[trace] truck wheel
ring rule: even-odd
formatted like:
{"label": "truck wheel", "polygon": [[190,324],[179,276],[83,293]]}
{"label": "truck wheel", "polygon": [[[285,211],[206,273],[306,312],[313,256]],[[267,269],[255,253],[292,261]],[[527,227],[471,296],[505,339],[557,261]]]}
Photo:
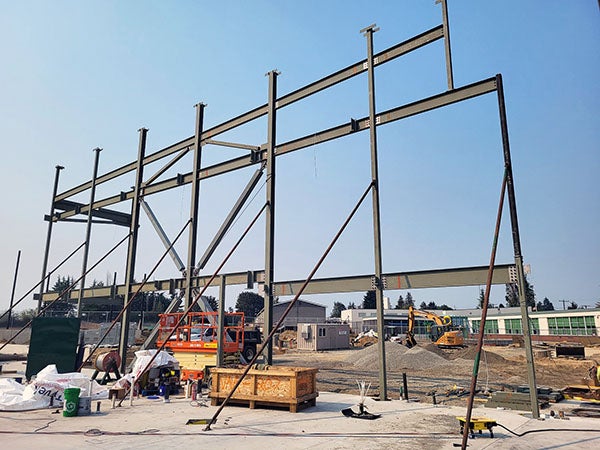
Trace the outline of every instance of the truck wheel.
{"label": "truck wheel", "polygon": [[250,346],[249,347],[245,347],[243,351],[243,356],[244,358],[249,364],[256,354],[256,350],[254,347]]}

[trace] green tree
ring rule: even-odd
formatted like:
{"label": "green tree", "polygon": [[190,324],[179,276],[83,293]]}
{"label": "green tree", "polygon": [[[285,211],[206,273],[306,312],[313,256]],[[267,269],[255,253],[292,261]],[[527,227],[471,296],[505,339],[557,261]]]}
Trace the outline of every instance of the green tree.
{"label": "green tree", "polygon": [[211,307],[213,311],[218,311],[219,306],[219,302],[217,300],[214,296],[205,296],[205,299]]}
{"label": "green tree", "polygon": [[16,313],[13,322],[13,326],[17,325],[22,326],[26,324],[34,318],[37,317],[37,311],[36,307],[31,309],[27,309],[23,311]]}
{"label": "green tree", "polygon": [[362,308],[365,309],[376,309],[376,294],[374,290],[371,290],[367,291],[363,298]]}
{"label": "green tree", "polygon": [[330,315],[331,318],[340,318],[341,316],[341,312],[346,309],[346,308],[343,303],[337,301],[333,303],[332,311]]}
{"label": "green tree", "polygon": [[578,307],[579,307],[577,303],[573,301],[571,301],[569,306],[566,308],[570,310],[573,309],[578,309]]}
{"label": "green tree", "polygon": [[105,285],[105,283],[101,281],[94,279],[92,282],[91,288],[97,288],[104,287]]}
{"label": "green tree", "polygon": [[218,311],[218,307],[219,307],[217,299],[213,296],[202,296],[202,298],[192,307],[192,311],[195,312],[202,312],[202,308],[199,303],[203,300],[207,302],[210,308],[214,311]]}
{"label": "green tree", "polygon": [[537,305],[537,310],[540,311],[550,311],[554,310],[554,307],[551,301],[546,297],[545,297],[542,302],[538,302]]}
{"label": "green tree", "polygon": [[409,308],[407,307],[413,306],[414,308],[414,301],[412,296],[410,292],[408,292],[406,296],[405,303],[407,309]]}
{"label": "green tree", "polygon": [[479,292],[478,303],[478,307],[479,309],[483,309],[483,307],[485,299],[485,295],[484,290],[480,288]]}
{"label": "green tree", "polygon": [[438,307],[434,301],[431,301],[427,304],[427,308],[433,310],[437,310],[438,308]]}
{"label": "green tree", "polygon": [[424,301],[420,303],[419,308],[420,309],[422,310],[427,309],[427,305]]}
{"label": "green tree", "polygon": [[74,282],[74,278],[70,276],[62,277],[58,274],[57,280],[54,284],[51,289],[52,292],[57,292],[60,297],[49,306],[47,312],[60,312],[66,315],[72,313],[76,309],[75,305],[69,302],[70,293],[73,289],[72,286]]}
{"label": "green tree", "polygon": [[[509,307],[519,307],[518,289],[516,284],[506,284],[506,293],[505,297],[506,303]],[[534,286],[528,282],[527,277],[525,277],[525,290],[526,302],[527,306],[532,307],[536,306]]]}
{"label": "green tree", "polygon": [[253,318],[257,316],[260,311],[264,308],[264,298],[256,293],[249,291],[242,291],[238,296],[235,307],[236,311],[245,313],[246,318]]}
{"label": "green tree", "polygon": [[396,304],[395,309],[406,309],[405,302],[402,295],[400,295]]}
{"label": "green tree", "polygon": [[354,302],[349,302],[347,309],[356,309],[356,306]]}

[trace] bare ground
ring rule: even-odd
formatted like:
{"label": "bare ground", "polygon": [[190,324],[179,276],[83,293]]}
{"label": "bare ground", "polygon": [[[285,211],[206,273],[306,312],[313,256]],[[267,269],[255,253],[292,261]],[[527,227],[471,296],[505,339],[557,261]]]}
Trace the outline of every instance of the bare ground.
{"label": "bare ground", "polygon": [[[461,349],[443,350],[429,344],[408,349],[400,344],[386,341],[386,368],[389,399],[400,398],[403,372],[407,374],[409,398],[423,402],[433,402],[431,393],[435,392],[437,402],[454,405],[464,405],[469,391],[474,365],[475,351],[473,347]],[[320,369],[317,376],[318,390],[323,391],[358,394],[357,380],[371,383],[370,395],[379,396],[379,359],[377,344],[369,347],[332,351],[312,352],[287,349],[284,354],[274,355],[274,364],[279,365],[314,367]],[[516,386],[527,385],[527,367],[524,349],[511,347],[486,347],[479,366],[477,389],[483,391],[511,390]],[[559,390],[570,384],[580,384],[594,361],[544,357],[535,357],[535,364],[537,385]],[[593,358],[600,362],[600,349],[596,349]]]}

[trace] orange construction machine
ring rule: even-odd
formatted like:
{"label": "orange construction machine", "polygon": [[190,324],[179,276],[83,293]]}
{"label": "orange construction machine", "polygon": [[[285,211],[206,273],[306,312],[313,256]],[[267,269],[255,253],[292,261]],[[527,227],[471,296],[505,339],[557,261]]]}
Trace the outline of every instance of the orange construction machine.
{"label": "orange construction machine", "polygon": [[416,310],[410,305],[408,312],[408,329],[406,337],[405,345],[410,348],[418,344],[414,338],[415,316],[419,316],[433,321],[436,324],[431,326],[430,335],[431,340],[439,347],[464,347],[464,338],[461,329],[453,326],[451,318],[448,316],[441,317],[428,311]]}
{"label": "orange construction machine", "polygon": [[[182,380],[202,380],[207,378],[209,369],[217,365],[218,335],[218,312],[195,312],[188,314],[182,324],[176,328],[184,313],[161,314],[157,343],[158,347],[166,341],[165,346],[180,363]],[[225,313],[225,322],[222,343],[224,357],[226,362],[240,362],[240,356],[245,350],[244,316],[243,312]]]}

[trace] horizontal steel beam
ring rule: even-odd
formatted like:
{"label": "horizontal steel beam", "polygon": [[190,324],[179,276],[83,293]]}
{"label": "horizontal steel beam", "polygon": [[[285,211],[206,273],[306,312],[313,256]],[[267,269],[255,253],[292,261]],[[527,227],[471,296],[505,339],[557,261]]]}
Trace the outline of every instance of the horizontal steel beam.
{"label": "horizontal steel beam", "polygon": [[[487,277],[488,266],[474,266],[476,267],[453,268],[419,271],[388,273],[383,275],[386,290],[415,289],[485,285]],[[356,275],[358,276],[337,277],[314,279],[308,284],[304,294],[324,294],[331,293],[364,292],[372,289],[372,275]],[[185,278],[172,279],[149,282],[141,288],[141,292],[164,291],[172,291],[185,288]],[[492,284],[506,284],[514,282],[511,272],[515,268],[514,264],[495,265]],[[303,284],[304,280],[274,282],[274,295],[283,296],[295,295]],[[85,288],[84,293],[84,299],[104,298],[112,295],[113,286],[100,288]],[[225,275],[227,285],[246,285],[248,281],[248,272],[236,272]],[[211,277],[206,276],[192,278],[192,287],[204,287]],[[252,278],[254,283],[264,283],[264,270],[252,271]],[[42,300],[46,302],[57,299],[58,293],[51,292],[43,294]],[[116,295],[125,295],[125,285],[118,285],[116,289]],[[216,277],[210,285],[216,287],[220,285],[220,280]],[[79,291],[72,291],[70,298],[76,301]],[[142,283],[132,284],[132,292],[136,292]]]}
{"label": "horizontal steel beam", "polygon": [[[376,115],[377,126],[386,124],[489,93],[496,91],[496,76],[463,87],[382,112]],[[360,119],[281,144],[276,147],[276,156],[305,148],[334,139],[369,129],[369,121],[368,116]],[[200,179],[205,179],[250,166],[265,160],[265,150],[261,146],[260,157],[256,159],[249,155],[236,158],[204,168],[201,170]],[[187,173],[144,187],[144,194],[148,195],[167,190],[192,182],[192,173]],[[129,191],[120,195],[107,198],[94,203],[95,208],[104,207],[133,198],[133,192]],[[66,211],[55,215],[57,221],[74,215],[76,211]]]}
{"label": "horizontal steel beam", "polygon": [[[386,290],[414,289],[484,285],[486,283],[488,268],[487,266],[476,267],[393,273],[383,275]],[[343,293],[348,292],[364,292],[372,289],[372,274],[360,276],[342,277],[312,280],[303,293],[307,294]],[[288,295],[295,295],[303,284],[305,280],[295,280],[297,281],[279,282],[275,283],[275,295],[283,296]],[[511,282],[509,268],[515,265],[500,265],[495,266],[492,284],[506,284]]]}
{"label": "horizontal steel beam", "polygon": [[[453,104],[496,91],[496,78],[492,77],[454,90],[449,91],[376,114],[376,125],[379,126]],[[277,156],[338,138],[369,129],[369,118],[365,117],[320,132],[314,133],[298,139],[287,142],[277,146]]]}
{"label": "horizontal steel beam", "polygon": [[221,141],[210,139],[205,139],[205,145],[211,145],[227,147],[255,151],[260,148],[260,146],[256,146],[231,142]]}
{"label": "horizontal steel beam", "polygon": [[[129,214],[117,211],[104,209],[95,203],[94,202],[95,207],[92,212],[92,216],[98,218],[105,219],[115,224],[130,227],[131,215]],[[87,214],[89,210],[89,205],[84,204],[68,200],[62,200],[55,203],[54,208],[61,210],[77,212],[75,214]],[[45,220],[49,221],[50,217],[45,215]],[[55,216],[59,216],[62,213],[55,213]]]}
{"label": "horizontal steel beam", "polygon": [[[276,108],[282,108],[286,106],[355,76],[367,70],[365,59],[348,67],[299,89],[283,96],[276,101]],[[375,65],[380,65],[443,38],[443,26],[440,25],[423,33],[387,49],[375,55]],[[267,113],[267,103],[212,128],[205,130],[202,135],[203,145],[209,139],[244,124],[261,117]],[[193,147],[194,141],[194,135],[169,146],[144,158],[143,164],[146,165],[161,159],[179,151],[183,151],[187,147]],[[137,162],[133,162],[105,174],[97,178],[96,185],[100,184],[135,170]],[[55,201],[63,200],[91,188],[91,180],[57,195]]]}

